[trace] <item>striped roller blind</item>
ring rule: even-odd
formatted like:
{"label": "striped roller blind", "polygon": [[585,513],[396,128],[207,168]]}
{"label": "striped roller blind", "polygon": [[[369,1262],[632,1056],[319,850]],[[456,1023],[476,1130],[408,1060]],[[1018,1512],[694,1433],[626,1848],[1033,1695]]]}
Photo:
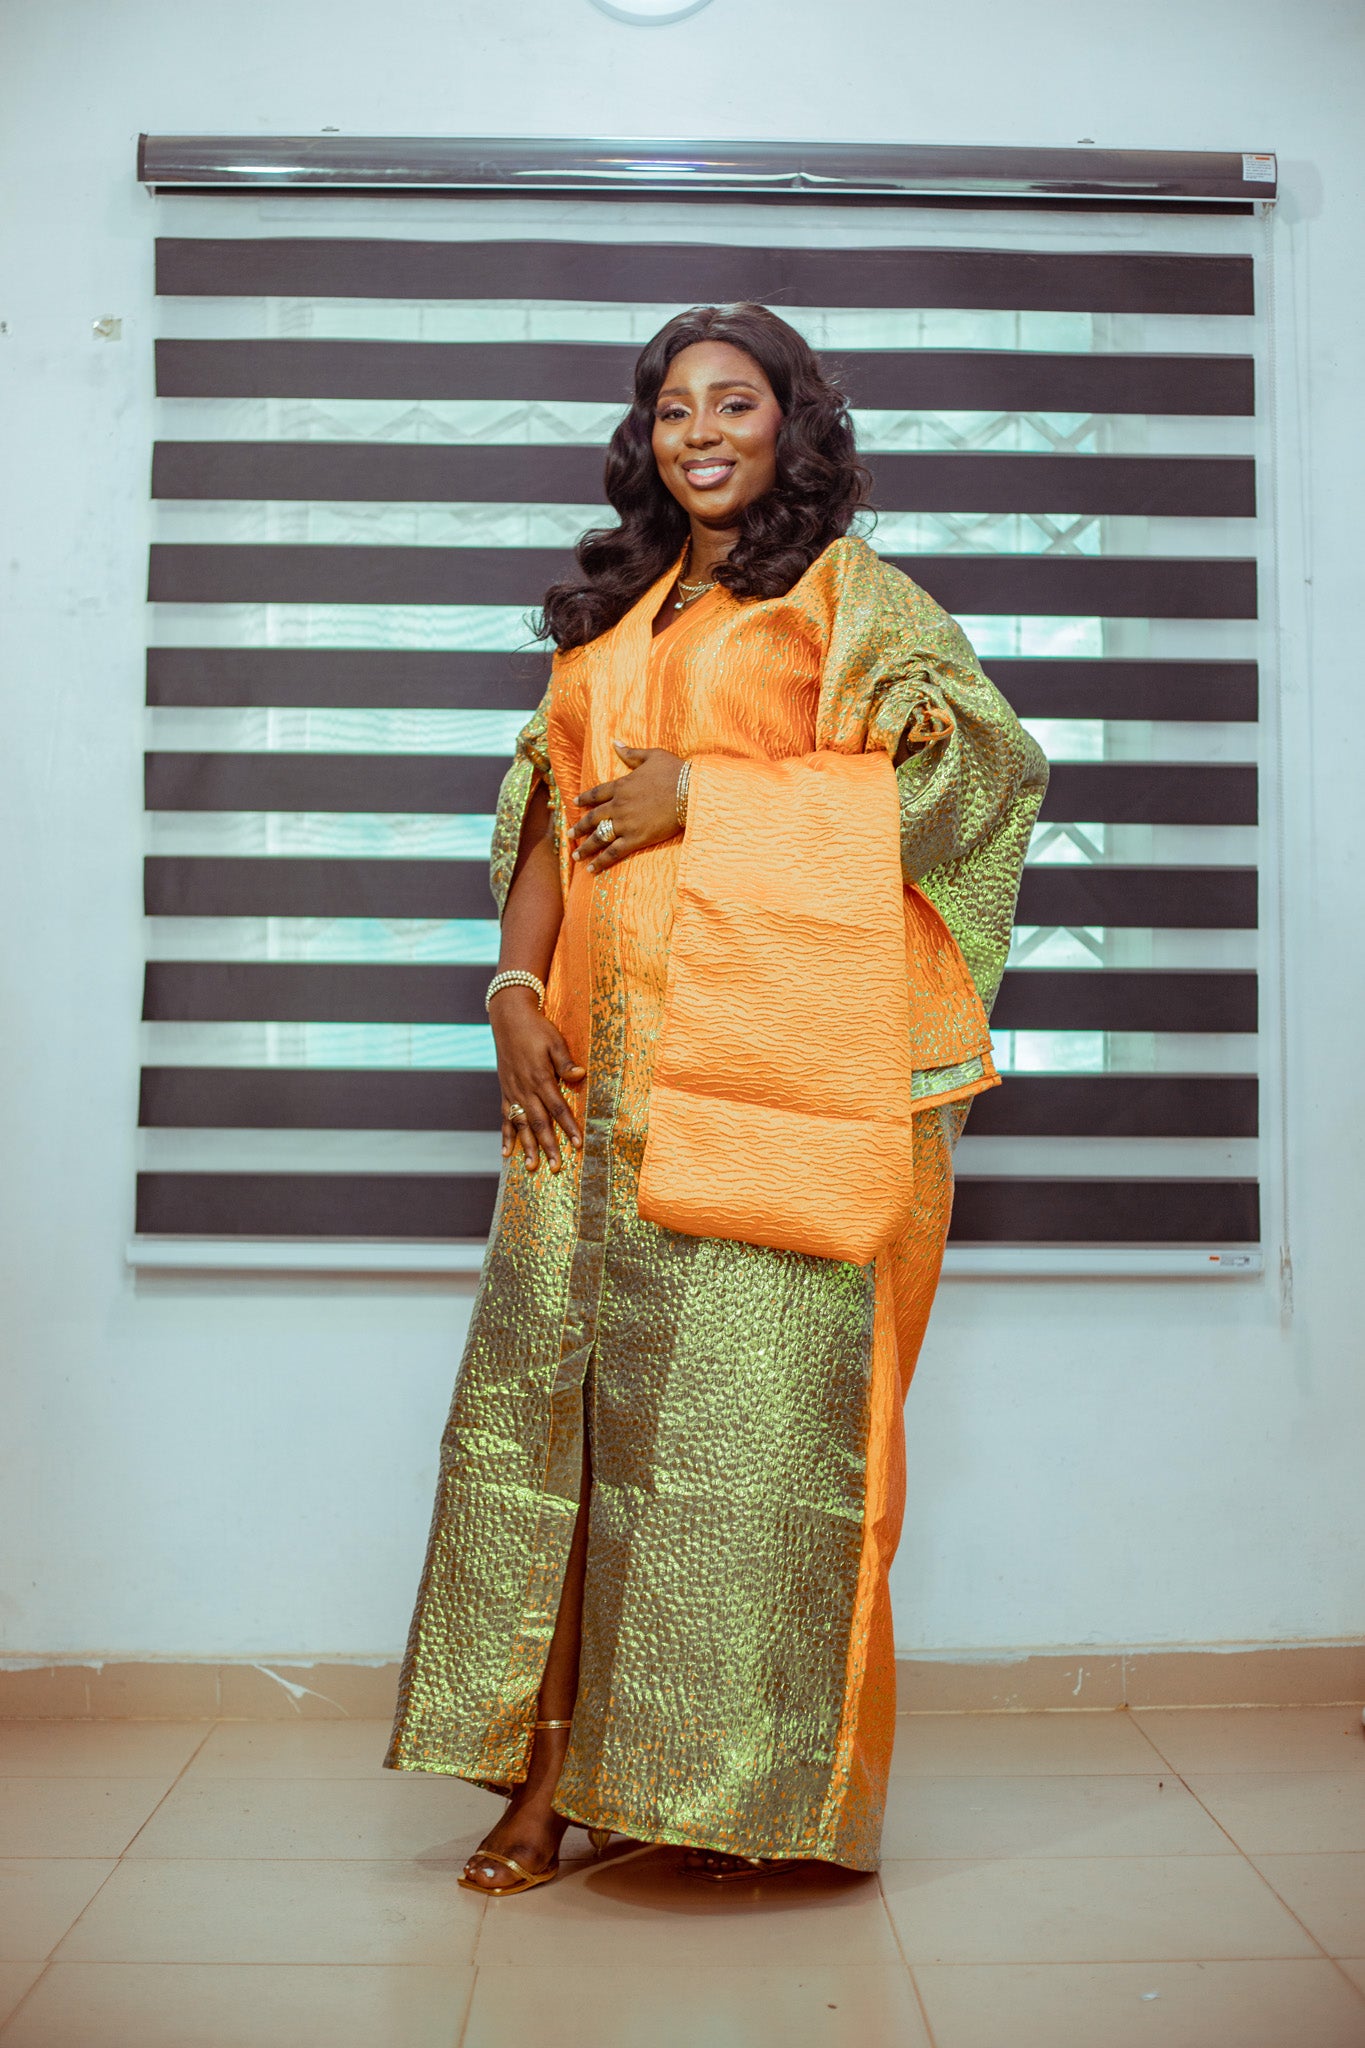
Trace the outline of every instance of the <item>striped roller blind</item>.
{"label": "striped roller blind", "polygon": [[603,517],[601,462],[641,341],[685,304],[753,296],[783,310],[841,370],[876,484],[875,545],[953,611],[1055,765],[1022,890],[1014,952],[992,1023],[1006,1085],[978,1102],[959,1150],[958,1245],[1251,1247],[1258,1241],[1256,228],[1247,221],[990,220],[879,210],[518,206],[513,229],[490,202],[312,202],[310,207],[224,197],[159,201],[157,403],[150,583],[147,929],[138,1229],[146,1238],[477,1240],[490,1223],[498,1164],[496,1077],[481,999],[498,941],[485,868],[497,783],[548,667],[525,621],[583,528]]}

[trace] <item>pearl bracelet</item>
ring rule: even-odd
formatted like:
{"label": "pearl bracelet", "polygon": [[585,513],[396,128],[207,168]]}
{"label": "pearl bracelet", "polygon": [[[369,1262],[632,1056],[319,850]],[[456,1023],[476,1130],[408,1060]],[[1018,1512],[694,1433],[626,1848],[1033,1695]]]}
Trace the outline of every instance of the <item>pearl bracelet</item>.
{"label": "pearl bracelet", "polygon": [[503,989],[514,986],[530,988],[536,995],[538,1009],[543,1011],[546,992],[544,983],[530,971],[517,969],[500,971],[491,981],[486,992],[485,1003],[486,1012],[490,1007],[493,997]]}
{"label": "pearl bracelet", "polygon": [[675,804],[678,830],[685,830],[687,816],[689,787],[692,764],[691,758],[683,762],[677,782]]}

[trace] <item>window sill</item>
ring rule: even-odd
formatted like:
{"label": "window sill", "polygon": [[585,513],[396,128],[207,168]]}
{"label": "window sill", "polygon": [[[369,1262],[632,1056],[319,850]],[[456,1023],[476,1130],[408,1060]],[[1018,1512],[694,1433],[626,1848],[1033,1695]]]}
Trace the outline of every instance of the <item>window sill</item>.
{"label": "window sill", "polygon": [[[421,1241],[182,1238],[134,1237],[126,1247],[126,1264],[139,1271],[345,1273],[359,1275],[468,1275],[480,1272],[485,1248],[483,1240]],[[950,1245],[943,1267],[943,1279],[1197,1279],[1260,1278],[1264,1271],[1264,1255],[1259,1247]]]}

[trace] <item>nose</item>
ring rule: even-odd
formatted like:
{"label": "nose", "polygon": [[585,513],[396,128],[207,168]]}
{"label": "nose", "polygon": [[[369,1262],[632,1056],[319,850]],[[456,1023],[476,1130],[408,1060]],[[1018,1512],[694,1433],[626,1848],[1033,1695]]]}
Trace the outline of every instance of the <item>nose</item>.
{"label": "nose", "polygon": [[705,413],[698,413],[693,420],[685,438],[687,447],[701,447],[712,445],[721,438],[719,432],[713,421]]}

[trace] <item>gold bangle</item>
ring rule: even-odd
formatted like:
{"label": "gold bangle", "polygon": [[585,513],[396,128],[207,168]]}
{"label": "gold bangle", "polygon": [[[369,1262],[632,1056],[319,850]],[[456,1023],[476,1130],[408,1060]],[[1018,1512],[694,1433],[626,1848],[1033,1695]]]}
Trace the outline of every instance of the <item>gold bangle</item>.
{"label": "gold bangle", "polygon": [[679,831],[684,831],[686,826],[690,777],[692,763],[689,759],[684,761],[678,778],[675,802],[677,823]]}

